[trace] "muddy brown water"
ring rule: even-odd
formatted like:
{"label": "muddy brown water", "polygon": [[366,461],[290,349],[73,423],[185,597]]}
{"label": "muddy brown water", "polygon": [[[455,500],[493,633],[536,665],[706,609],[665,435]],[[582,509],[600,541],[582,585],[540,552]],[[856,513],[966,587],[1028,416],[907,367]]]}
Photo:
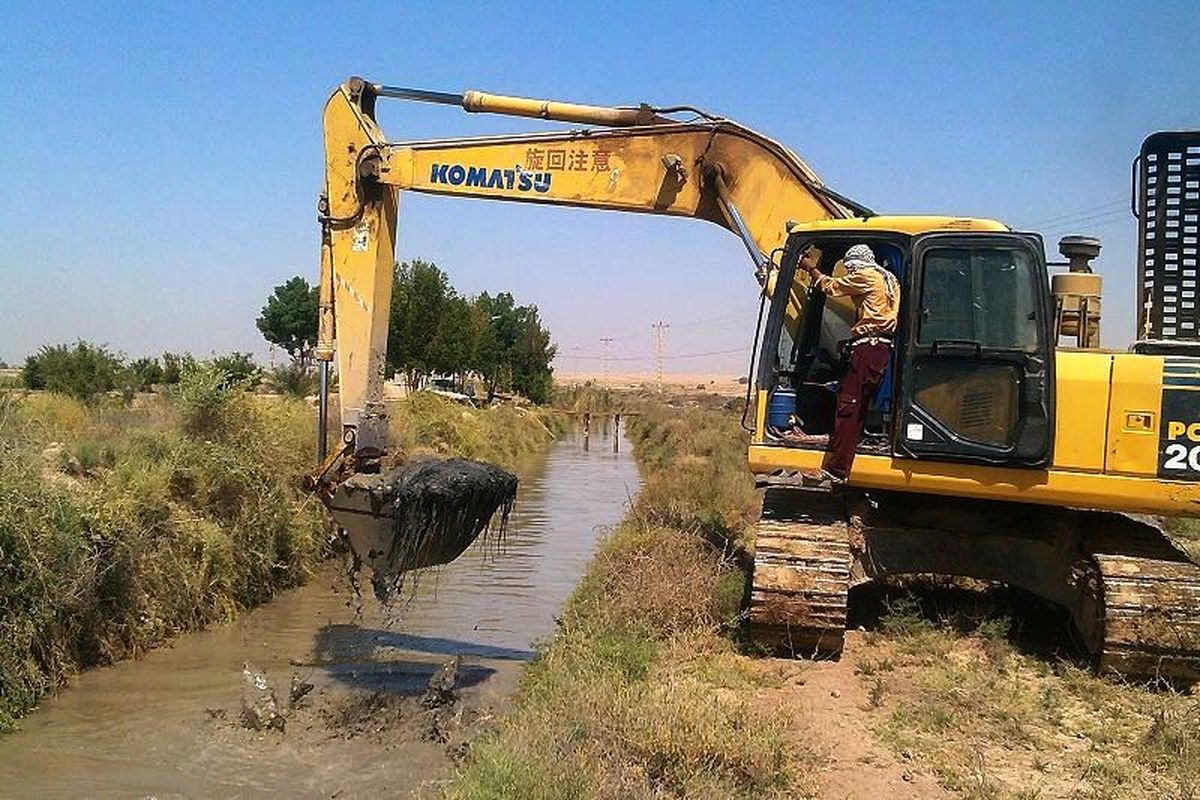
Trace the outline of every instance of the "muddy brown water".
{"label": "muddy brown water", "polygon": [[[474,546],[455,563],[423,576],[398,605],[382,610],[366,590],[359,614],[341,565],[330,565],[306,586],[289,592],[231,624],[188,635],[141,659],[87,672],[24,720],[19,731],[0,739],[0,797],[368,797],[431,794],[453,770],[453,757],[504,708],[535,642],[552,634],[555,618],[589,561],[604,527],[618,522],[641,481],[626,440],[614,454],[610,429],[593,430],[586,452],[579,432],[571,433],[521,469],[521,486],[502,551],[493,553]],[[239,724],[247,663],[266,677],[283,700],[293,676],[315,687],[288,715],[285,731],[251,731]],[[457,679],[458,703],[433,713],[421,708],[420,699],[433,673],[456,654],[462,657]]]}

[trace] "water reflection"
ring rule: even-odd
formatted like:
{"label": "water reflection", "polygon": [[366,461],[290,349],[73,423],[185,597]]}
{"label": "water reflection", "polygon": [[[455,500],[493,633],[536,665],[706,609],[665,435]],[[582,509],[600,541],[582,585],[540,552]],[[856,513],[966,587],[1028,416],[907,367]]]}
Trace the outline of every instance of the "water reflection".
{"label": "water reflection", "polygon": [[359,739],[348,741],[289,729],[285,737],[254,738],[214,727],[208,711],[236,708],[243,684],[242,667],[248,661],[281,682],[297,671],[318,686],[316,695],[350,688],[401,694],[419,693],[447,656],[463,654],[458,683],[479,702],[496,701],[513,690],[520,663],[532,656],[531,644],[553,633],[555,617],[589,561],[602,526],[618,522],[640,481],[626,442],[614,453],[610,427],[593,418],[588,451],[578,429],[522,471],[521,487],[502,549],[474,546],[457,561],[411,584],[411,592],[398,607],[384,610],[367,596],[361,617],[345,582],[333,567],[304,588],[287,593],[229,625],[184,637],[142,659],[84,673],[74,685],[23,721],[21,731],[0,739],[0,796],[15,797],[259,796],[265,794],[367,796],[408,790],[447,765],[439,747],[406,743],[388,759]]}

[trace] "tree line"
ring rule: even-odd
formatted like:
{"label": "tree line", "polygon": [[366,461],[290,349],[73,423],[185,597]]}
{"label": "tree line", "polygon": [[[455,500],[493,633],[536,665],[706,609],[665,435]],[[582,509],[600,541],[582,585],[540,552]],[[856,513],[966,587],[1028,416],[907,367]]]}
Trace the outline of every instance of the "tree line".
{"label": "tree line", "polygon": [[[475,378],[489,398],[501,392],[517,392],[540,404],[549,401],[552,381],[551,363],[556,350],[535,305],[518,305],[511,293],[461,295],[437,265],[419,259],[395,264],[386,365],[390,373],[402,373],[410,387],[423,387],[431,376],[449,377],[461,391]],[[298,276],[274,288],[256,322],[265,339],[291,355],[292,364],[268,370],[260,369],[249,352],[234,352],[200,361],[188,352],[130,359],[101,345],[85,342],[45,346],[25,360],[20,377],[26,388],[55,391],[87,401],[107,392],[119,392],[128,398],[161,385],[177,385],[184,374],[202,365],[220,375],[224,384],[254,390],[265,380],[279,392],[302,396],[316,390],[312,370],[317,334],[317,288]]]}
{"label": "tree line", "polygon": [[[551,361],[557,351],[535,305],[518,305],[511,293],[463,295],[452,286],[446,273],[431,262],[415,259],[394,265],[387,351],[388,372],[402,374],[410,387],[422,387],[432,375],[450,377],[460,389],[475,377],[490,397],[499,392],[517,392],[540,404],[549,400],[552,381]],[[317,288],[298,276],[275,288],[256,323],[266,339],[289,353],[299,368],[309,369],[317,337]]]}
{"label": "tree line", "polygon": [[165,352],[161,355],[131,359],[102,345],[80,340],[73,344],[47,345],[27,357],[21,370],[21,380],[26,388],[51,391],[72,396],[85,402],[110,392],[118,392],[128,399],[138,392],[150,392],[157,386],[172,386],[180,383],[184,374],[204,366],[220,376],[224,385],[256,389],[265,379],[278,391],[288,394],[303,395],[311,391],[313,382],[298,375],[293,365],[263,371],[254,361],[251,353],[235,351],[200,361],[190,353]]}

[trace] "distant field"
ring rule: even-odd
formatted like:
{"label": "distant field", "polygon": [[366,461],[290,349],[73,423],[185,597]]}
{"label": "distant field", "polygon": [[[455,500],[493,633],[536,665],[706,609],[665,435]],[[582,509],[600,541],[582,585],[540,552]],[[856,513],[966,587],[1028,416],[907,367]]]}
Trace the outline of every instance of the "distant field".
{"label": "distant field", "polygon": [[[554,379],[559,386],[566,386],[591,382],[598,386],[615,389],[636,389],[656,386],[657,378],[654,373],[612,372],[606,374],[602,372],[555,372]],[[735,396],[744,394],[746,386],[739,383],[739,376],[735,375],[707,373],[669,373],[663,375],[663,388],[671,390],[695,390],[702,387],[707,391],[723,395]]]}

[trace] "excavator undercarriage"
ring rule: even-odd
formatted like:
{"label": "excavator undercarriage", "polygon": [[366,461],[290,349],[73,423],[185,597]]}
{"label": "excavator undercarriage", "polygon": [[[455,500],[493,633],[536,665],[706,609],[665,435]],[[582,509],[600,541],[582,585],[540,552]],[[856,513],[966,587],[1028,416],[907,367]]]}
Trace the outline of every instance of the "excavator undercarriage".
{"label": "excavator undercarriage", "polygon": [[757,530],[753,578],[747,624],[750,638],[780,654],[807,657],[837,657],[842,651],[849,591],[853,587],[894,576],[921,574],[958,576],[1015,586],[1066,609],[1082,644],[1101,672],[1185,682],[1200,680],[1200,566],[1149,518],[1115,513],[972,500],[850,490],[838,493],[794,485],[790,478],[775,476],[766,480],[763,511]]}

